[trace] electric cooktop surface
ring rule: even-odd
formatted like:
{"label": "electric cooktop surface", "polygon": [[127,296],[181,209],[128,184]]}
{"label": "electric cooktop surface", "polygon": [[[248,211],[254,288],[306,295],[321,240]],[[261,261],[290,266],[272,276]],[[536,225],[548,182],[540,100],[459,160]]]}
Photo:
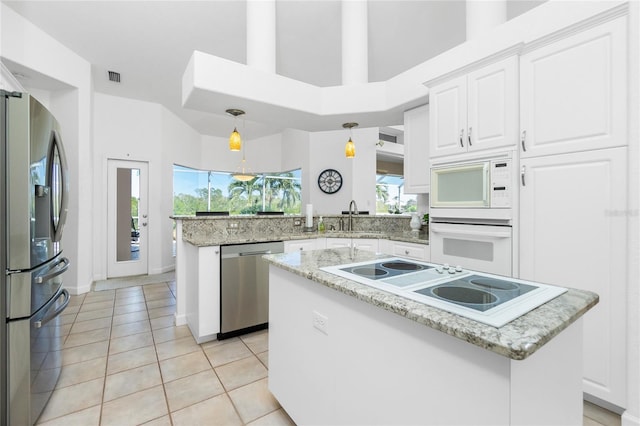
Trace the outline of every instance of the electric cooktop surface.
{"label": "electric cooktop surface", "polygon": [[453,267],[399,258],[387,258],[378,260],[319,268],[336,275],[466,317],[496,327],[500,327],[565,292],[565,288],[552,286],[506,277],[465,270],[460,267]]}

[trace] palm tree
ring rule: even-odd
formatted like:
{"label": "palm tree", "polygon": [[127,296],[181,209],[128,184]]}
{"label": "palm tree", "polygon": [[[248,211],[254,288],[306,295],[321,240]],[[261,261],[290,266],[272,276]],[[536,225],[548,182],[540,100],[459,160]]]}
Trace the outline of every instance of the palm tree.
{"label": "palm tree", "polygon": [[301,185],[299,181],[295,179],[291,179],[294,175],[291,173],[286,173],[281,176],[289,178],[287,179],[279,179],[279,188],[281,192],[281,199],[279,205],[279,209],[290,208],[295,205],[296,201],[301,201]]}
{"label": "palm tree", "polygon": [[257,199],[261,198],[262,192],[262,183],[259,177],[255,177],[248,181],[242,181],[234,180],[228,185],[229,199],[232,204],[240,204],[244,201],[245,208],[253,208],[252,198],[257,192],[257,196],[253,199]]}

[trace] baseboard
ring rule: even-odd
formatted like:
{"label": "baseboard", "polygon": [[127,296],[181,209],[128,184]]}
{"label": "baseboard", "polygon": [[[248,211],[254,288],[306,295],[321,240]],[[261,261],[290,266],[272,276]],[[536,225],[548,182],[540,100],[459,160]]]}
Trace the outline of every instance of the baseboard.
{"label": "baseboard", "polygon": [[148,274],[150,275],[154,275],[159,274],[170,272],[175,270],[175,263],[171,265],[165,266],[160,268],[150,269]]}
{"label": "baseboard", "polygon": [[92,283],[87,285],[78,287],[77,286],[73,287],[64,287],[70,294],[75,296],[78,295],[90,292],[92,289]]}
{"label": "baseboard", "polygon": [[175,314],[174,315],[175,321],[175,325],[178,326],[186,325],[187,324],[186,315],[184,314],[178,315],[177,313]]}
{"label": "baseboard", "polygon": [[628,410],[622,414],[621,419],[621,426],[640,426],[640,418],[632,415],[628,414]]}

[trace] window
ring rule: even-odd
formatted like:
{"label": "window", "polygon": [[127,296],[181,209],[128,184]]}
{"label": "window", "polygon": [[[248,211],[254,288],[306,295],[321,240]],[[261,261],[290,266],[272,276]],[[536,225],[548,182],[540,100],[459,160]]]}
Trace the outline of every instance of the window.
{"label": "window", "polygon": [[376,174],[376,213],[401,214],[399,213],[413,212],[417,211],[417,199],[416,195],[410,195],[404,194],[404,180],[403,176],[386,174]]}
{"label": "window", "polygon": [[229,172],[206,171],[174,165],[173,183],[174,191],[174,215],[193,215],[197,211],[227,211],[231,214],[253,214],[259,211],[282,211],[286,214],[301,214],[301,169],[278,173],[263,173],[246,182],[235,180]]}

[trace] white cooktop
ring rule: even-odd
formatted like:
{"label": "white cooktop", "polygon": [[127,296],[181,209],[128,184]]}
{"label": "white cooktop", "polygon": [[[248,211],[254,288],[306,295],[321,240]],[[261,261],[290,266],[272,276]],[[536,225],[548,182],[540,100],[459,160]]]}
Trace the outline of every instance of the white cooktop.
{"label": "white cooktop", "polygon": [[441,265],[395,257],[319,268],[323,271],[450,312],[495,327],[500,327],[567,291],[567,289],[513,278],[477,272]]}

